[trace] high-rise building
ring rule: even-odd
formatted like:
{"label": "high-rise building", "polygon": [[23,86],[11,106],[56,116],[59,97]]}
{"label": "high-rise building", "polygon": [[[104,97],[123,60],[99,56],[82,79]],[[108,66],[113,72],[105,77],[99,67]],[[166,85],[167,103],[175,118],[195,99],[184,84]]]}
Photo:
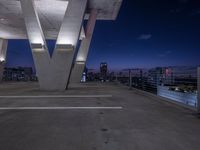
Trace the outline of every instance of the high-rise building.
{"label": "high-rise building", "polygon": [[33,76],[33,72],[32,67],[18,67],[14,68],[4,68],[4,71],[3,80],[10,81],[27,81],[32,80]]}
{"label": "high-rise building", "polygon": [[173,68],[171,67],[164,67],[163,70],[163,76],[164,84],[166,84],[170,85],[174,84],[174,77]]}
{"label": "high-rise building", "polygon": [[102,62],[100,65],[100,79],[104,81],[107,79],[107,70],[108,72],[107,63],[106,62]]}

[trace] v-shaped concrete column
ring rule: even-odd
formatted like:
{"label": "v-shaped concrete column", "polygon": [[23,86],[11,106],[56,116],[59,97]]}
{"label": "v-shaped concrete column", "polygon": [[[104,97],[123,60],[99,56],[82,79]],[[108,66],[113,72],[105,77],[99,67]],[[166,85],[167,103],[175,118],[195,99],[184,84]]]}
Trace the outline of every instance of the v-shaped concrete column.
{"label": "v-shaped concrete column", "polygon": [[97,14],[97,10],[95,9],[93,9],[90,14],[90,16],[87,24],[86,31],[86,39],[85,37],[82,41],[77,55],[75,64],[72,70],[72,73],[70,79],[70,84],[76,83],[80,83],[82,76],[83,70],[84,72],[85,64],[87,59],[89,48],[91,43],[92,37],[94,30],[96,22]]}
{"label": "v-shaped concrete column", "polygon": [[55,49],[51,58],[48,51],[44,35],[40,22],[38,15],[37,10],[34,3],[34,0],[20,0],[27,32],[28,37],[31,47],[37,74],[39,80],[40,88],[46,90],[65,90],[68,82],[69,77],[71,70],[72,63],[75,52],[76,47],[79,37],[83,19],[87,3],[87,0],[69,0],[64,19],[59,32],[56,44]]}
{"label": "v-shaped concrete column", "polygon": [[4,68],[5,66],[6,58],[7,50],[8,40],[2,39],[0,39],[0,82],[2,80]]}

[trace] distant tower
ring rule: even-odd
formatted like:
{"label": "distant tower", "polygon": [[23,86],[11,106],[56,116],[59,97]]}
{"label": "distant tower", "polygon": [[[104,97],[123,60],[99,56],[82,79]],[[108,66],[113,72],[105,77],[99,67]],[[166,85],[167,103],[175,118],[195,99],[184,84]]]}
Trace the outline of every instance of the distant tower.
{"label": "distant tower", "polygon": [[169,85],[174,84],[174,80],[173,69],[172,67],[166,67],[165,69],[164,67],[164,72],[163,73],[165,81],[165,84],[171,84]]}
{"label": "distant tower", "polygon": [[85,67],[84,72],[83,71],[81,82],[86,82],[87,79],[88,71],[87,67]]}
{"label": "distant tower", "polygon": [[107,71],[108,67],[107,69],[107,63],[104,62],[100,64],[100,72],[101,80],[104,80],[104,82],[107,78]]}

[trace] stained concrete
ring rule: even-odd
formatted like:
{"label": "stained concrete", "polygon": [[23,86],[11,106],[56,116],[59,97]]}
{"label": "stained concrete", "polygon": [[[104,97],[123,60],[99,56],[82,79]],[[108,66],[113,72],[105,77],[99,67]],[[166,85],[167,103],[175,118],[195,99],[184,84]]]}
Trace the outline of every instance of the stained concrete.
{"label": "stained concrete", "polygon": [[16,99],[0,98],[0,107],[18,107],[22,106],[31,107],[31,106],[40,107],[55,106],[53,107],[86,106],[122,106],[123,110],[0,110],[0,149],[5,150],[196,150],[200,148],[200,120],[195,116],[195,112],[167,102],[140,94],[134,90],[128,90],[128,88],[114,83],[91,83],[83,84],[78,87],[72,88],[64,92],[50,92],[40,91],[37,83],[4,83],[0,85],[0,95],[84,95],[97,94],[112,95],[112,97],[102,98],[20,98]]}

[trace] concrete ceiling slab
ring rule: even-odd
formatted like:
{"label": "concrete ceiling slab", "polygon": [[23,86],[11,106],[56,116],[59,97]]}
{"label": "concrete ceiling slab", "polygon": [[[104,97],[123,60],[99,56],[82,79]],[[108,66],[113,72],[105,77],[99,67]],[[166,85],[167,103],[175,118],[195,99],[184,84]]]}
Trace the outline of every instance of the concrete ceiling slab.
{"label": "concrete ceiling slab", "polygon": [[[20,2],[19,0],[0,0],[0,38],[9,39],[27,39],[24,21],[22,12]],[[67,0],[35,0],[36,6],[42,26],[44,30],[45,37],[48,39],[56,39],[58,34],[58,31],[62,22],[66,8],[67,8],[68,2]],[[98,15],[97,19],[100,20],[115,20],[118,14],[122,1],[123,0],[89,0],[88,5],[86,12],[85,19],[87,19],[89,15],[91,9],[95,9],[94,8],[98,10]]]}

